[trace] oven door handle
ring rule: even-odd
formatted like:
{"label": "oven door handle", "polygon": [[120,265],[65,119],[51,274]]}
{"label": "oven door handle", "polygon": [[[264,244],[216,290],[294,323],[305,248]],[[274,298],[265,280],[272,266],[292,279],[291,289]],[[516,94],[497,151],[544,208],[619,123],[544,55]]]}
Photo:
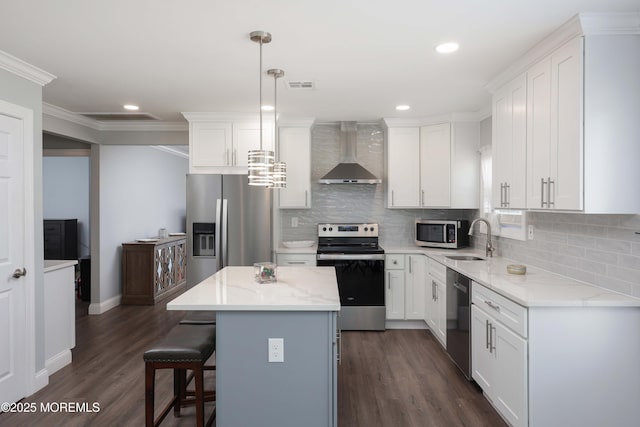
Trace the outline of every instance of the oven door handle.
{"label": "oven door handle", "polygon": [[385,258],[384,254],[317,254],[317,260],[366,260],[364,261],[373,260],[384,260]]}

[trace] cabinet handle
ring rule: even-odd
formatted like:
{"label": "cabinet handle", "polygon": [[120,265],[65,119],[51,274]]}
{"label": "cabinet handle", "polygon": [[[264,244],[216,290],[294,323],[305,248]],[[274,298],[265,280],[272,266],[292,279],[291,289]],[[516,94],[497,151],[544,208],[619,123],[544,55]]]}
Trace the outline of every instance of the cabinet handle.
{"label": "cabinet handle", "polygon": [[555,194],[553,196],[554,201],[551,200],[552,190],[551,185],[553,185],[553,192],[555,193],[555,181],[551,180],[550,176],[548,179],[547,204],[547,206],[550,208],[555,205]]}
{"label": "cabinet handle", "polygon": [[500,306],[494,304],[490,301],[485,300],[485,303],[491,308],[499,312],[500,310]]}
{"label": "cabinet handle", "polygon": [[412,274],[412,258],[413,257],[409,256],[409,273]]}
{"label": "cabinet handle", "polygon": [[230,164],[229,154],[230,150],[227,148],[225,151],[225,165],[229,166]]}
{"label": "cabinet handle", "polygon": [[[490,349],[490,325],[489,320],[486,320],[485,333],[486,348],[489,349]],[[491,353],[491,350],[490,351]]]}
{"label": "cabinet handle", "polygon": [[237,164],[237,149],[234,149],[233,154],[233,165],[236,166]]}
{"label": "cabinet handle", "polygon": [[305,202],[304,206],[307,207],[308,207],[308,190],[305,190]]}
{"label": "cabinet handle", "polygon": [[510,184],[506,183],[505,184],[505,207],[509,207],[510,205]]}
{"label": "cabinet handle", "polygon": [[501,207],[505,207],[504,192],[505,183],[500,183],[500,205]]}
{"label": "cabinet handle", "polygon": [[544,208],[546,203],[545,201],[544,192],[545,182],[544,178],[541,178],[541,208]]}
{"label": "cabinet handle", "polygon": [[391,190],[391,205],[392,207],[395,206],[394,199],[394,190]]}
{"label": "cabinet handle", "polygon": [[497,349],[496,348],[494,337],[494,333],[492,332],[496,331],[496,328],[491,325],[493,324],[490,324],[490,337],[491,335],[490,342],[490,353]]}
{"label": "cabinet handle", "polygon": [[422,190],[421,193],[421,204],[423,207],[425,203],[424,202],[424,190]]}
{"label": "cabinet handle", "polygon": [[388,290],[392,289],[390,288],[391,276],[391,272],[388,272],[387,275],[388,276],[387,279],[387,284]]}
{"label": "cabinet handle", "polygon": [[342,342],[341,335],[341,331],[337,331],[336,333],[337,345],[337,361],[340,365],[341,364]]}
{"label": "cabinet handle", "polygon": [[287,264],[290,265],[304,265],[307,263],[304,261],[287,261]]}
{"label": "cabinet handle", "polygon": [[434,296],[434,300],[437,301],[438,299],[437,283],[434,281],[432,281],[432,285]]}

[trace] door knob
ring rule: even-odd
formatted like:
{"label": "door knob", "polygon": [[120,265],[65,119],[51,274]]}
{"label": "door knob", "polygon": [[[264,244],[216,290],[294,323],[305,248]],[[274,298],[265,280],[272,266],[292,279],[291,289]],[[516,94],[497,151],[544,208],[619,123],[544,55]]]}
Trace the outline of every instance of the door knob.
{"label": "door knob", "polygon": [[19,278],[26,275],[27,273],[26,269],[24,268],[21,269],[23,270],[17,269],[15,270],[13,274],[13,278]]}

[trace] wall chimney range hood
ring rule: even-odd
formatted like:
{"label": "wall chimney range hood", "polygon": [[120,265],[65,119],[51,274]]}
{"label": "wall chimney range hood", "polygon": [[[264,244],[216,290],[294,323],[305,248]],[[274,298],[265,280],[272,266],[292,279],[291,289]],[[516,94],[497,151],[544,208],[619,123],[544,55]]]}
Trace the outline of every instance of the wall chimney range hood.
{"label": "wall chimney range hood", "polygon": [[340,138],[341,160],[339,164],[332,169],[317,182],[323,184],[378,184],[382,181],[358,163],[356,159],[357,139],[357,126],[356,122],[341,122],[340,131]]}

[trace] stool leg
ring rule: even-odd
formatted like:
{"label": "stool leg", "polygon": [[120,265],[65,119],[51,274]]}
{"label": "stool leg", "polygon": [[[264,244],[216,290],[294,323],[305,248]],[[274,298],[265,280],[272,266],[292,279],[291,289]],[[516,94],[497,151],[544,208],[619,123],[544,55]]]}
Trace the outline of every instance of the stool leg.
{"label": "stool leg", "polygon": [[186,394],[186,369],[174,369],[174,394],[175,398],[174,411],[174,417],[180,417],[181,404]]}
{"label": "stool leg", "polygon": [[145,427],[154,427],[154,406],[155,372],[155,368],[152,362],[146,362],[145,365]]}
{"label": "stool leg", "polygon": [[204,427],[204,386],[203,371],[202,364],[198,364],[200,365],[194,367],[195,387],[196,409],[196,425],[200,427]]}

